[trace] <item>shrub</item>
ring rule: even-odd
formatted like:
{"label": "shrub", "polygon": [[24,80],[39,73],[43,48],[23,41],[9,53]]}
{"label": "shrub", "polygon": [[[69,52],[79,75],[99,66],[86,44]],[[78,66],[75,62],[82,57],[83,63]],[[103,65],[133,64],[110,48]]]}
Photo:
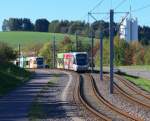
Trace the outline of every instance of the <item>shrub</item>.
{"label": "shrub", "polygon": [[0,43],[0,62],[6,62],[16,59],[17,55],[17,52],[15,51],[9,46],[5,43],[1,42]]}

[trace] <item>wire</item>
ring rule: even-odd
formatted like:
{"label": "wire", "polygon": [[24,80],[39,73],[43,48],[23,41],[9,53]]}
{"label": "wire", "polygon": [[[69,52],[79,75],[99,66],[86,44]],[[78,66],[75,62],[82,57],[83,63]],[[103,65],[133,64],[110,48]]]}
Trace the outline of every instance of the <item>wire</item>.
{"label": "wire", "polygon": [[126,13],[126,15],[125,16],[119,24],[117,29],[118,29],[119,32],[119,29],[122,24],[129,14],[130,13]]}
{"label": "wire", "polygon": [[150,7],[150,4],[147,5],[142,7],[132,10],[132,12],[137,12]]}
{"label": "wire", "polygon": [[84,19],[89,15],[87,13],[78,20],[80,20]]}
{"label": "wire", "polygon": [[108,20],[110,17],[110,15],[107,15],[102,18],[100,19],[103,20]]}
{"label": "wire", "polygon": [[126,2],[126,0],[122,0],[114,9],[115,10],[119,8],[122,4]]}
{"label": "wire", "polygon": [[91,17],[96,21],[98,20],[91,14],[88,15]]}
{"label": "wire", "polygon": [[104,1],[105,0],[101,0],[94,8],[89,11],[91,12],[95,10],[95,9],[101,5]]}

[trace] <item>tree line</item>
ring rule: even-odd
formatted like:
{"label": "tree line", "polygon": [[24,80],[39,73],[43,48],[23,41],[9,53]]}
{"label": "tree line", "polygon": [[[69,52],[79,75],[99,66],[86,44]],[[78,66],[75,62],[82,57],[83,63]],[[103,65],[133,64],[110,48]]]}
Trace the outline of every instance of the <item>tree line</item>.
{"label": "tree line", "polygon": [[[149,65],[150,63],[150,55],[149,50],[150,52],[150,46],[146,46],[141,44],[141,43],[137,41],[131,42],[129,43],[124,40],[120,40],[118,36],[115,36],[114,41],[114,62],[115,66],[128,65]],[[110,62],[110,47],[109,49],[110,43],[108,39],[104,39],[103,59],[103,64],[108,66]],[[96,46],[100,44],[99,43],[99,41],[97,41],[94,48],[97,48],[97,50],[95,56],[95,62],[97,66],[99,66],[100,58],[99,49],[99,45],[98,47]]]}
{"label": "tree line", "polygon": [[[99,34],[102,29],[103,31],[103,36],[107,38],[109,37],[109,22],[108,22],[101,20],[100,21],[96,21],[90,24],[84,21],[76,21],[60,20],[62,21],[57,20],[49,21],[46,19],[38,19],[34,22],[36,23],[32,23],[30,19],[26,18],[10,18],[7,20],[8,19],[4,19],[2,27],[3,32],[4,31],[27,31],[44,32],[59,33],[76,34],[83,36],[90,36],[90,31],[93,31],[95,36],[95,38],[99,38]],[[139,30],[138,28],[139,34],[139,40],[142,44],[147,45],[149,45],[150,43],[150,27],[146,26],[139,26]],[[115,24],[115,34],[116,36],[119,30],[118,27],[119,26],[116,22]]]}

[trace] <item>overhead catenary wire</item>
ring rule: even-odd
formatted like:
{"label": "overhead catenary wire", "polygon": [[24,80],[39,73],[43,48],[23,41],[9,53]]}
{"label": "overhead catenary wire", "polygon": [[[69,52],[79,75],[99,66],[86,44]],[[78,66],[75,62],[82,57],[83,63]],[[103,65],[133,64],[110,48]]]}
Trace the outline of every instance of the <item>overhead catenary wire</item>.
{"label": "overhead catenary wire", "polygon": [[150,7],[150,4],[146,5],[142,7],[132,10],[131,12],[137,12]]}
{"label": "overhead catenary wire", "polygon": [[94,8],[93,8],[88,12],[92,12],[93,11],[98,7],[105,1],[103,0],[101,0],[99,3],[94,6]]}

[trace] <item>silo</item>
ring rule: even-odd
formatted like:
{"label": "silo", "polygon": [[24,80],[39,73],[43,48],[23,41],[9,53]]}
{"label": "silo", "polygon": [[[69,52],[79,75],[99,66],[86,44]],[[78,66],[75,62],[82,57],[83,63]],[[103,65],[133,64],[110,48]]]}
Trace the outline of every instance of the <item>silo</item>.
{"label": "silo", "polygon": [[128,42],[134,41],[138,41],[138,24],[137,19],[132,18],[129,18],[125,19],[120,27],[120,38],[123,39],[124,39]]}

